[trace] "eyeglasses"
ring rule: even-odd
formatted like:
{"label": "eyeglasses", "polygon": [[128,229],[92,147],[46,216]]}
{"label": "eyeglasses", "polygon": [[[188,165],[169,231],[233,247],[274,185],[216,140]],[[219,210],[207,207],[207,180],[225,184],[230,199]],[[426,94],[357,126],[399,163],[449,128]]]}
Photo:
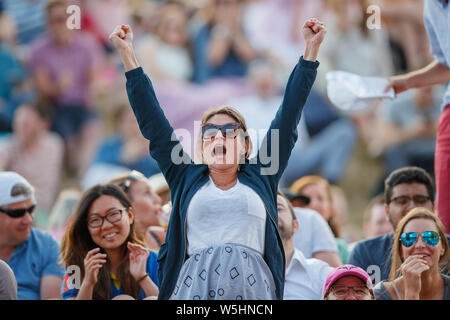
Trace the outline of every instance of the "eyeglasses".
{"label": "eyeglasses", "polygon": [[35,210],[36,205],[32,205],[31,207],[22,209],[8,210],[9,209],[0,208],[0,211],[8,215],[9,217],[14,218],[20,218],[24,216],[27,212],[31,214],[29,215],[32,215],[34,210]]}
{"label": "eyeglasses", "polygon": [[216,125],[208,123],[204,123],[201,128],[202,132],[202,137],[203,141],[213,141],[215,138],[219,130],[221,131],[223,137],[227,139],[235,139],[237,136],[239,132],[238,131],[241,127],[241,123],[230,123],[222,125]]}
{"label": "eyeglasses", "polygon": [[129,208],[124,208],[120,209],[112,209],[108,214],[103,217],[97,215],[88,219],[87,220],[87,224],[92,228],[98,228],[102,226],[104,222],[105,218],[108,222],[113,223],[115,223],[121,220],[123,211],[125,211]]}
{"label": "eyeglasses", "polygon": [[[438,233],[434,231],[426,231],[421,234],[422,240],[430,246],[435,246],[438,244],[439,240],[440,237]],[[405,247],[409,247],[416,243],[419,237],[418,233],[414,232],[406,232],[401,235],[400,240]]]}
{"label": "eyeglasses", "polygon": [[361,285],[356,286],[336,285],[331,288],[331,290],[336,297],[342,297],[347,296],[351,288],[352,292],[353,291],[354,295],[360,298],[370,294],[370,290],[365,286]]}
{"label": "eyeglasses", "polygon": [[400,206],[405,206],[409,205],[410,202],[413,201],[415,205],[419,206],[423,206],[427,204],[432,199],[428,196],[422,195],[414,195],[413,197],[405,196],[407,195],[403,195],[394,198],[389,201],[394,203]]}

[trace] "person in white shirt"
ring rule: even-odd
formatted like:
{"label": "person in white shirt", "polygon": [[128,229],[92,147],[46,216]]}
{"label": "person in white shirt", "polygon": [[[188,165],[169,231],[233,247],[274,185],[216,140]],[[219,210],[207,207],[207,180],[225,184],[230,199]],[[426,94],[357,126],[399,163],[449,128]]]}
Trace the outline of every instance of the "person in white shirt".
{"label": "person in white shirt", "polygon": [[339,258],[338,247],[336,241],[330,228],[326,222],[319,213],[311,209],[305,208],[295,207],[294,210],[295,215],[301,226],[301,232],[294,233],[293,240],[296,248],[302,252],[306,258],[314,258],[319,259],[334,267],[340,266],[341,262]]}
{"label": "person in white shirt", "polygon": [[320,300],[322,296],[322,290],[327,276],[333,268],[323,261],[313,258],[307,259],[300,250],[295,248],[293,236],[299,229],[299,225],[293,208],[288,199],[279,191],[277,197],[278,220],[279,228],[284,248],[286,260],[284,296],[283,300]]}

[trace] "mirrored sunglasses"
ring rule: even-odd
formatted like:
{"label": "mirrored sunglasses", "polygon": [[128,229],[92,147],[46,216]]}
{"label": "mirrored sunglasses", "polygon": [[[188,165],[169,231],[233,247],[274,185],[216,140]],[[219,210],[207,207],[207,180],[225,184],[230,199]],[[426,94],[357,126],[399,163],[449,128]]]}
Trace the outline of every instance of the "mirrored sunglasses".
{"label": "mirrored sunglasses", "polygon": [[[439,241],[439,237],[440,238],[438,233],[434,231],[426,231],[421,234],[421,236],[424,242],[430,246],[436,246]],[[400,239],[402,243],[405,247],[409,247],[416,243],[419,237],[418,233],[414,232],[406,232],[401,235]]]}

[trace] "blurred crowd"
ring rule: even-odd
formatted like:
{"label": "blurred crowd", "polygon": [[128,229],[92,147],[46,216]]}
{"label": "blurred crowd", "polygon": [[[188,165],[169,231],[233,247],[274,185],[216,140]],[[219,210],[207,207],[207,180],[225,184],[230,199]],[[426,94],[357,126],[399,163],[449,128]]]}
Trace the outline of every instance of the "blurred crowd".
{"label": "blurred crowd", "polygon": [[[140,133],[126,97],[123,72],[118,55],[106,38],[116,24],[129,24],[134,28],[137,57],[145,71],[152,77],[161,106],[172,125],[183,136],[182,145],[191,154],[194,149],[195,123],[204,111],[214,106],[230,105],[238,109],[248,120],[248,127],[257,131],[268,127],[282,99],[283,83],[304,48],[300,34],[300,22],[311,16],[319,17],[327,25],[329,35],[319,56],[320,66],[317,81],[307,102],[299,129],[300,135],[282,182],[285,188],[304,175],[318,174],[337,186],[345,175],[356,145],[362,143],[366,148],[367,154],[383,163],[386,172],[374,185],[369,198],[382,192],[382,182],[389,172],[406,165],[418,165],[433,175],[434,142],[440,102],[439,88],[417,90],[400,95],[396,101],[379,104],[367,111],[345,115],[331,104],[327,97],[325,75],[329,70],[343,70],[365,76],[386,76],[412,70],[425,65],[431,60],[422,19],[423,1],[306,0],[181,0],[177,1],[133,0],[69,1],[81,8],[79,17],[73,16],[59,5],[47,6],[47,0],[2,0],[0,4],[0,128],[1,140],[0,169],[15,171],[21,174],[37,187],[38,212],[36,224],[46,227],[50,213],[59,194],[68,188],[81,190],[127,169],[137,170],[149,176],[159,173],[158,165],[149,155],[147,142]],[[367,7],[372,4],[380,5],[382,28],[370,30],[365,25],[368,16]],[[79,29],[68,29],[67,20],[79,19]]]}
{"label": "blurred crowd", "polygon": [[[307,17],[318,17],[327,26],[328,34],[318,58],[320,65],[316,82],[305,106],[299,128],[299,137],[280,185],[291,202],[299,201],[299,207],[308,208],[324,218],[336,241],[337,250],[329,249],[336,254],[319,257],[334,267],[346,262],[355,241],[392,232],[393,228],[384,213],[384,180],[395,170],[408,166],[422,167],[433,179],[435,140],[443,87],[416,89],[400,94],[397,99],[377,102],[370,109],[345,114],[328,100],[325,75],[330,70],[342,70],[364,76],[385,77],[418,69],[427,65],[432,59],[423,22],[423,0],[100,0],[56,1],[52,0],[0,0],[0,171],[15,171],[28,180],[36,192],[35,227],[50,231],[59,242],[83,191],[96,184],[112,179],[122,173],[136,170],[149,179],[150,188],[158,194],[157,206],[161,208],[170,201],[169,191],[156,162],[149,154],[148,142],[140,132],[126,95],[124,71],[117,52],[107,38],[116,25],[128,24],[133,28],[136,53],[139,63],[151,78],[161,106],[188,153],[193,154],[200,116],[211,107],[229,105],[240,111],[247,121],[247,127],[257,131],[268,128],[281,102],[287,77],[304,49],[300,26]],[[362,144],[367,155],[382,164],[384,172],[373,184],[371,192],[365,196],[368,204],[360,230],[360,238],[342,233],[352,198],[341,185],[358,144]],[[368,6],[375,4],[381,8],[381,29],[367,29]],[[147,240],[157,248],[163,241],[156,228],[156,236]],[[66,12],[67,3],[78,5],[81,15]],[[68,19],[80,20],[79,28],[68,29]],[[262,137],[251,138],[260,145]],[[162,226],[159,220],[147,224]]]}

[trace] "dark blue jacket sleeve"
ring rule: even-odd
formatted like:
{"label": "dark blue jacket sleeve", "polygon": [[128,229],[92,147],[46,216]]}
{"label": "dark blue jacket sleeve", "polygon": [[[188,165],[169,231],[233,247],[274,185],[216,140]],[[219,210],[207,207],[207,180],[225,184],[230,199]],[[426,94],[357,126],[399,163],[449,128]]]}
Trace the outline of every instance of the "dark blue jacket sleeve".
{"label": "dark blue jacket sleeve", "polygon": [[141,67],[129,71],[125,73],[127,81],[126,85],[128,97],[143,136],[150,141],[150,154],[156,160],[170,187],[172,181],[179,180],[184,172],[183,168],[188,164],[192,162],[188,154],[184,152],[180,143],[158,102],[154,89],[150,80]]}
{"label": "dark blue jacket sleeve", "polygon": [[[286,168],[290,155],[298,136],[297,127],[299,123],[302,111],[316,77],[319,62],[315,62],[304,60],[302,56],[291,74],[287,83],[282,103],[267,133],[264,141],[258,153],[258,161],[262,164],[262,169],[265,175],[274,176],[277,182]],[[270,163],[266,163],[270,159]]]}

